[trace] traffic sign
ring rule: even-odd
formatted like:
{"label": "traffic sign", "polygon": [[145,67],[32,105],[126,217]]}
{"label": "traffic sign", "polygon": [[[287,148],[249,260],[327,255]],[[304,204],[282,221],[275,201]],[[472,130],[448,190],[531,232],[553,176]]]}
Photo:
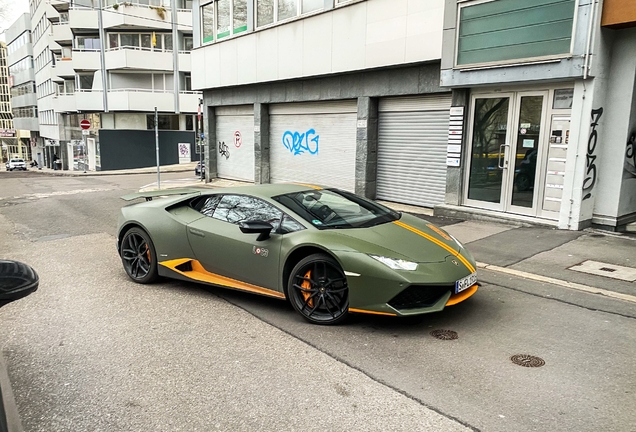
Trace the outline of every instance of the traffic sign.
{"label": "traffic sign", "polygon": [[89,129],[91,125],[90,121],[86,119],[82,119],[80,123],[80,127],[85,130]]}

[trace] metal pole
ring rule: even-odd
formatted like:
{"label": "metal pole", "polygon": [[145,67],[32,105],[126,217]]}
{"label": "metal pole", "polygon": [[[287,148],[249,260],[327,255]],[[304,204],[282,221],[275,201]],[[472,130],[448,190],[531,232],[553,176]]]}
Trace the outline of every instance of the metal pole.
{"label": "metal pole", "polygon": [[82,141],[83,153],[83,157],[84,173],[86,173],[87,159],[87,152],[85,134],[83,129],[82,131]]}
{"label": "metal pole", "polygon": [[203,148],[203,142],[205,142],[201,139],[201,135],[203,132],[203,126],[201,121],[202,117],[202,109],[203,99],[199,98],[198,112],[197,119],[197,128],[196,126],[197,131],[196,140],[198,144],[199,151],[200,167],[200,178],[202,182],[204,178],[204,171],[205,154]]}
{"label": "metal pole", "polygon": [[160,184],[160,169],[159,148],[158,123],[158,111],[156,106],[155,109],[155,134],[156,152],[157,174],[157,189],[159,190],[161,189]]}

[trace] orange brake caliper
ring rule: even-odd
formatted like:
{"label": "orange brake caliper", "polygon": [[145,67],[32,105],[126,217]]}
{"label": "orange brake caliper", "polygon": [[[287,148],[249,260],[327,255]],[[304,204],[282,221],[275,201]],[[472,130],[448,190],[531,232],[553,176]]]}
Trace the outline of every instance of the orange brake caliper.
{"label": "orange brake caliper", "polygon": [[[308,280],[311,276],[311,270],[308,270],[304,277],[307,278],[302,282],[301,287],[308,290],[311,289],[311,284]],[[312,295],[309,293],[304,291],[300,291],[303,296],[309,307],[313,307],[313,299],[308,299]]]}

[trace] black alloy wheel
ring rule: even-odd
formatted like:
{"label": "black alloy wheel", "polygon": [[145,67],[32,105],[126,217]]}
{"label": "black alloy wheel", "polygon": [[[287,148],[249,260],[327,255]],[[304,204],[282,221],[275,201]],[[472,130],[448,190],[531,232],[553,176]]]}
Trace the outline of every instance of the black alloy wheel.
{"label": "black alloy wheel", "polygon": [[120,247],[120,254],[124,268],[128,276],[135,282],[145,284],[153,282],[158,278],[156,254],[153,243],[147,233],[140,228],[134,227],[127,231],[122,240]]}
{"label": "black alloy wheel", "polygon": [[288,284],[288,297],[293,306],[304,318],[313,323],[327,325],[336,324],[342,321],[347,317],[349,308],[347,279],[337,261],[325,254],[313,254],[300,261],[293,269]]}

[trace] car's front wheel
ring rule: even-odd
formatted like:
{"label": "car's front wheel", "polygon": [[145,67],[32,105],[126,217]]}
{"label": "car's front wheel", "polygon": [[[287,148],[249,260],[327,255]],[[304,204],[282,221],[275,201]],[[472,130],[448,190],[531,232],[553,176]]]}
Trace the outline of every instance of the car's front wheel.
{"label": "car's front wheel", "polygon": [[342,321],[347,317],[349,305],[347,280],[342,269],[336,260],[325,254],[313,254],[301,260],[293,269],[288,284],[288,297],[294,308],[307,320],[316,324],[336,324]]}
{"label": "car's front wheel", "polygon": [[158,278],[157,263],[155,249],[152,241],[145,231],[137,227],[133,227],[126,232],[122,239],[120,247],[120,254],[124,268],[128,276],[135,282],[145,284],[154,282]]}

